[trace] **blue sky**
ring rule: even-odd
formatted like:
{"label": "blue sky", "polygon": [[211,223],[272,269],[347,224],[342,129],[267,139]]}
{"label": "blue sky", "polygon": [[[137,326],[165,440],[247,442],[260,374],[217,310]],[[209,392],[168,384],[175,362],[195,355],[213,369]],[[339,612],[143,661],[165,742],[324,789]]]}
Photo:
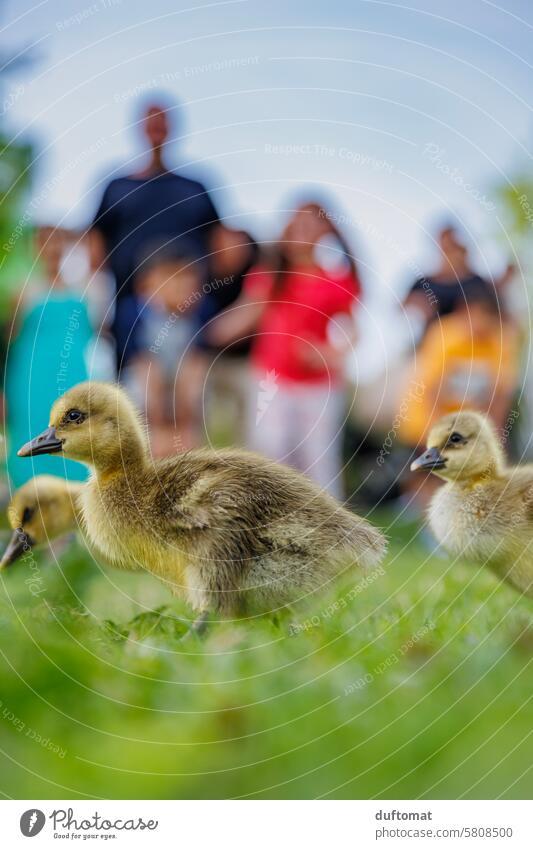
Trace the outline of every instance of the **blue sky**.
{"label": "blue sky", "polygon": [[432,226],[442,218],[458,217],[470,234],[479,267],[486,271],[504,261],[505,233],[491,202],[491,188],[531,162],[531,45],[533,41],[533,10],[527,0],[510,0],[502,5],[481,0],[401,3],[360,0],[309,3],[298,0],[232,0],[208,3],[117,0],[45,0],[39,3],[6,0],[0,7],[1,40],[11,50],[33,44],[34,64],[10,75],[2,93],[4,118],[10,130],[34,141],[40,153],[34,184],[40,221],[82,226],[90,219],[105,177],[115,169],[139,167],[140,146],[134,123],[137,95],[164,91],[183,104],[184,122],[173,147],[172,158],[209,182],[222,213],[260,235],[275,235],[282,208],[286,208],[300,185],[330,196],[350,238],[355,234],[365,275],[376,297],[397,290],[430,258]]}

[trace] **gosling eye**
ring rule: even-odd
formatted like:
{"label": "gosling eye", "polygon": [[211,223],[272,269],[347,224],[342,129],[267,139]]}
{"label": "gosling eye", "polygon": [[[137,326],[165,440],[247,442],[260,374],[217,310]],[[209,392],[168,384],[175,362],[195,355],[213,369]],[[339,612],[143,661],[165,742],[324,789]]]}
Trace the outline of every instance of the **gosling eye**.
{"label": "gosling eye", "polygon": [[84,413],[80,411],[75,409],[70,409],[66,414],[64,418],[65,422],[69,422],[78,423],[78,424],[84,421],[85,417]]}
{"label": "gosling eye", "polygon": [[448,444],[449,443],[457,445],[461,444],[465,444],[467,441],[461,434],[457,432],[453,432],[450,436],[448,440]]}
{"label": "gosling eye", "polygon": [[34,508],[26,507],[23,512],[22,519],[22,525],[23,525],[30,521],[32,518],[34,514]]}

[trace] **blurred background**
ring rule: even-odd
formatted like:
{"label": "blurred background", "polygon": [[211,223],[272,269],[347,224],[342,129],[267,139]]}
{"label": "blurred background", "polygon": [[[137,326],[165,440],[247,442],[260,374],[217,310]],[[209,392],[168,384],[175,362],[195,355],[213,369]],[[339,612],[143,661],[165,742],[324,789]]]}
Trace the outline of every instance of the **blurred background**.
{"label": "blurred background", "polygon": [[[54,796],[381,795],[527,795],[526,761],[518,745],[528,730],[521,706],[531,697],[523,673],[530,659],[531,615],[527,601],[464,566],[446,564],[424,524],[422,514],[435,485],[407,474],[431,424],[445,412],[472,407],[490,415],[510,456],[523,461],[532,455],[533,393],[530,344],[533,200],[530,48],[533,20],[526,1],[458,3],[337,2],[333,5],[242,0],[187,6],[156,0],[148,8],[121,0],[26,3],[0,2],[0,331],[4,452],[0,497],[6,505],[14,488],[40,472],[84,480],[85,468],[53,456],[18,461],[16,449],[46,425],[53,400],[81,379],[121,380],[145,413],[156,457],[203,445],[241,445],[293,466],[385,528],[391,539],[391,565],[379,584],[339,606],[351,588],[299,615],[290,645],[271,622],[238,633],[221,628],[198,653],[183,651],[179,642],[186,613],[146,576],[118,576],[97,566],[83,549],[63,542],[22,570],[4,577],[0,635],[3,663],[0,736],[13,779],[0,787],[4,795]],[[473,758],[495,734],[496,759]]]}

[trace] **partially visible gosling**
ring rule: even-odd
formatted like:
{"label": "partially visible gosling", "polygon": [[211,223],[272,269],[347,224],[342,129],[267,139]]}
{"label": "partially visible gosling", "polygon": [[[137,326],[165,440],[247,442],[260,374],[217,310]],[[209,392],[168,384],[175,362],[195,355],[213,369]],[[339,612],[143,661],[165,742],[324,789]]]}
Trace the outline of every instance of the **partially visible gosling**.
{"label": "partially visible gosling", "polygon": [[492,424],[483,416],[474,412],[451,413],[440,420],[429,432],[426,452],[411,464],[411,470],[428,470],[445,480],[446,484],[438,489],[431,500],[428,516],[431,528],[440,543],[454,555],[462,554],[476,562],[488,565],[500,577],[528,596],[533,598],[533,465],[511,467],[506,464],[504,453]]}
{"label": "partially visible gosling", "polygon": [[40,475],[31,479],[15,492],[7,509],[8,520],[13,530],[13,534],[0,562],[0,569],[13,563],[25,553],[35,546],[43,545],[57,538],[77,529],[80,519],[80,508],[78,498],[83,484],[69,482],[62,478],[46,475]]}
{"label": "partially visible gosling", "polygon": [[209,610],[235,616],[251,608],[265,610],[281,606],[324,585],[350,565],[365,567],[377,565],[385,553],[385,539],[378,529],[346,509],[297,471],[241,450],[197,450],[156,461],[151,457],[146,433],[128,396],[116,385],[86,382],[73,388],[53,404],[49,428],[19,451],[20,456],[57,452],[93,467],[94,475],[81,492],[82,515],[88,539],[107,561],[127,569],[144,567],[168,583],[173,591],[183,594],[194,609],[205,615]]}

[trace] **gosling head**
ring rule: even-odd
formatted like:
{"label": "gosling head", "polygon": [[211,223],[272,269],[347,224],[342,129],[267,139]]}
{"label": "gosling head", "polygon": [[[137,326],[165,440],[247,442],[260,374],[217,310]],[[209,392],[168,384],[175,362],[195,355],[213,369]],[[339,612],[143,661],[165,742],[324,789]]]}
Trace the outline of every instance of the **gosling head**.
{"label": "gosling head", "polygon": [[492,479],[500,474],[504,465],[504,456],[494,429],[488,419],[474,411],[447,414],[432,427],[427,440],[427,450],[411,464],[411,471],[422,470],[432,472],[445,480],[462,481],[475,481],[483,478]]}
{"label": "gosling head", "polygon": [[70,484],[64,479],[42,474],[33,478],[15,492],[7,509],[7,515],[13,533],[0,563],[0,569],[13,563],[35,546],[41,545],[74,529],[76,523],[75,514],[76,509],[75,500],[80,484]]}
{"label": "gosling head", "polygon": [[65,457],[81,462],[103,473],[127,470],[130,463],[141,462],[147,454],[147,438],[135,409],[125,392],[118,385],[95,382],[84,382],[70,389],[54,403],[51,410],[49,427],[19,450],[18,455],[24,457],[46,454],[62,453]]}

